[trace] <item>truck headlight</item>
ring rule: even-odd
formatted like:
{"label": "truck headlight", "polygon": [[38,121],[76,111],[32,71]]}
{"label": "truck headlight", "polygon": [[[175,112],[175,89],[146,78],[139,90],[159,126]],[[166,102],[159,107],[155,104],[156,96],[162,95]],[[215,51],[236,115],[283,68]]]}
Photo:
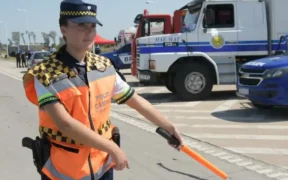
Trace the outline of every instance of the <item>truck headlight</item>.
{"label": "truck headlight", "polygon": [[274,78],[281,77],[288,73],[288,68],[283,68],[279,69],[270,69],[265,72],[263,77],[267,79],[268,78]]}

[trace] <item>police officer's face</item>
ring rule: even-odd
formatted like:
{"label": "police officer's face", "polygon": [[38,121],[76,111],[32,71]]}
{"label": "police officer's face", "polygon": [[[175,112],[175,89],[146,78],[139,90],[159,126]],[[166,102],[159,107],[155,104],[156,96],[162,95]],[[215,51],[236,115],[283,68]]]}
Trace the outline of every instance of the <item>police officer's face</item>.
{"label": "police officer's face", "polygon": [[63,34],[66,38],[67,40],[67,44],[69,44],[79,49],[88,49],[92,48],[95,36],[96,36],[96,24],[89,23],[77,24],[70,21],[68,21],[68,26],[63,28],[61,28],[61,30]]}

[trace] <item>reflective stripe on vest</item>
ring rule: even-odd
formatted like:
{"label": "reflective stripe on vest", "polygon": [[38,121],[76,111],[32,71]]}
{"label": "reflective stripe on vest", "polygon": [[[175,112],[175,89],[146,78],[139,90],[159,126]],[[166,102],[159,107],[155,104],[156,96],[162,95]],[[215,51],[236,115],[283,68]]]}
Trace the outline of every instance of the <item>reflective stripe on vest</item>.
{"label": "reflective stripe on vest", "polygon": [[[49,158],[46,163],[44,167],[45,168],[49,171],[54,178],[58,178],[62,180],[73,180],[76,178],[72,178],[63,174],[58,171],[57,171],[52,162],[50,158]],[[111,156],[109,156],[107,162],[101,167],[99,169],[95,174],[94,172],[94,178],[95,180],[100,179],[107,170],[111,164],[112,163],[112,159]],[[81,178],[80,180],[91,180],[91,176],[90,174],[86,176]]]}
{"label": "reflective stripe on vest", "polygon": [[[52,80],[52,83],[47,86],[48,90],[57,96],[57,93],[61,93],[61,92],[70,88],[78,88],[84,86],[86,87],[87,85],[86,84],[79,76],[73,77],[70,79],[69,79],[67,74],[59,74],[58,77]],[[105,78],[103,77],[111,76],[111,74],[114,74],[115,70],[111,67],[110,67],[105,70],[107,71],[101,72],[93,71],[87,72],[87,74],[89,81],[94,81],[98,79]]]}

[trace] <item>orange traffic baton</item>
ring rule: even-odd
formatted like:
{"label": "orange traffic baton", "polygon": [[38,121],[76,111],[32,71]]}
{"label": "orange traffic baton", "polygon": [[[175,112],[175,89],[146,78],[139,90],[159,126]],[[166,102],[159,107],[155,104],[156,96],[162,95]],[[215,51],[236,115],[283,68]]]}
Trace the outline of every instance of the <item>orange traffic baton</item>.
{"label": "orange traffic baton", "polygon": [[[203,157],[199,154],[187,146],[188,145],[184,145],[179,149],[197,161],[210,170],[220,177],[224,179],[227,179],[227,174],[226,174],[211,163],[208,161]],[[169,143],[176,147],[178,147],[180,144],[180,142],[173,136],[168,133],[165,129],[158,127],[156,130],[157,133],[163,137],[168,140]]]}

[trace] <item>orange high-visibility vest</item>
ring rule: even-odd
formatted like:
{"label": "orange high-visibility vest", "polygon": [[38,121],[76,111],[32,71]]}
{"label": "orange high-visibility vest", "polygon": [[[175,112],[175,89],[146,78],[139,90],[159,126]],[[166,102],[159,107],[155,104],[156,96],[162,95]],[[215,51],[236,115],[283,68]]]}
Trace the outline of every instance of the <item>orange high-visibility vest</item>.
{"label": "orange high-visibility vest", "polygon": [[[24,86],[27,98],[34,104],[38,106],[37,95],[34,86],[34,76],[53,94],[58,98],[72,117],[106,138],[111,140],[112,129],[113,127],[109,119],[113,87],[116,79],[115,70],[109,59],[87,52],[86,58],[87,76],[89,82],[89,86],[77,75],[75,71],[71,69],[60,61],[56,59],[56,54],[52,55],[49,60],[45,60],[28,71],[23,77]],[[50,157],[44,166],[42,170],[46,175],[52,179],[71,180],[73,179],[90,180],[93,174],[95,180],[100,178],[108,169],[112,167],[112,159],[107,153],[81,144],[61,133],[45,111],[39,109],[39,128],[40,134],[46,133],[49,137],[50,141],[57,144],[68,148],[63,149],[52,144],[51,149]]]}

